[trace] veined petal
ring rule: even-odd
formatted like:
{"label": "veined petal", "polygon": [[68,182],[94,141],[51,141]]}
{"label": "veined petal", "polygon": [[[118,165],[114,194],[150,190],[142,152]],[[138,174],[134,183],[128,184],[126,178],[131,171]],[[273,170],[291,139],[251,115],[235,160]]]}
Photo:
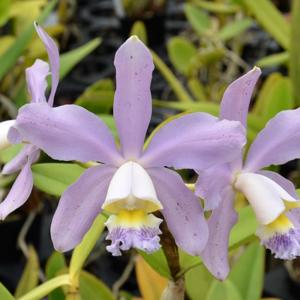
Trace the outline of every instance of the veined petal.
{"label": "veined petal", "polygon": [[4,168],[3,166],[2,174],[6,175],[14,173],[22,169],[25,164],[29,161],[31,164],[37,161],[39,157],[40,153],[40,150],[35,146],[30,144],[26,144],[23,148],[12,160],[5,164]]}
{"label": "veined petal", "polygon": [[298,201],[290,195],[279,185],[275,182],[268,178],[262,175],[253,173],[240,173],[237,177],[235,184],[235,188],[242,192],[246,197],[253,209],[259,222],[264,225],[268,224],[274,221],[278,216],[284,212],[286,208],[284,202],[285,201],[294,202]]}
{"label": "veined petal", "polygon": [[102,208],[112,213],[117,213],[123,210],[141,210],[147,213],[156,211],[162,209],[162,205],[157,198],[156,192],[154,186],[150,177],[144,168],[137,163],[132,161],[128,161],[121,166],[114,174],[109,186],[105,201]]}
{"label": "veined petal", "polygon": [[205,200],[204,210],[212,210],[217,208],[223,199],[223,194],[224,190],[231,186],[232,177],[232,173],[230,169],[228,164],[224,164],[226,165],[216,166],[212,167],[202,172],[198,172],[199,176],[196,182],[195,187],[195,194]]}
{"label": "veined petal", "polygon": [[119,134],[122,152],[126,159],[134,159],[140,156],[143,146],[145,135],[150,121],[152,109],[152,101],[150,88],[152,73],[154,67],[151,53],[141,41],[136,36],[132,36],[119,48],[116,54],[114,63],[116,68],[116,89],[114,101],[114,116]]}
{"label": "veined petal", "polygon": [[180,176],[174,171],[162,168],[152,168],[147,170],[153,181],[158,197],[164,208],[163,208],[162,213],[167,223],[168,227],[174,238],[178,246],[191,255],[200,255],[208,239],[208,229],[199,200],[185,185]]}
{"label": "veined petal", "polygon": [[227,276],[230,269],[228,259],[228,245],[230,232],[232,228],[237,221],[237,214],[234,209],[234,202],[233,202],[235,194],[230,186],[223,191],[222,196],[222,200],[218,207],[213,211],[211,216],[208,221],[209,233],[209,238],[204,250],[201,255],[203,262],[208,269],[214,276],[220,280],[224,280]]}
{"label": "veined petal", "polygon": [[164,126],[155,134],[140,160],[141,164],[146,167],[163,167],[165,166],[177,168],[177,169],[184,168],[196,169],[201,171],[215,165],[225,163],[234,159],[240,154],[241,149],[245,143],[244,129],[239,122],[224,120],[220,121],[216,118],[206,113],[194,113],[183,116],[168,123]]}
{"label": "veined petal", "polygon": [[45,92],[46,92],[47,85],[47,81],[46,79],[49,74],[49,64],[39,59],[37,59],[34,64],[30,67],[26,69],[26,77],[27,85],[29,92],[31,96],[31,102],[46,102]]}
{"label": "veined petal", "polygon": [[270,165],[276,165],[283,164],[289,161],[300,157],[300,107],[299,109],[283,111],[279,113],[269,121],[263,130],[259,133],[249,149],[244,169],[252,172],[261,169]]}
{"label": "veined petal", "polygon": [[0,219],[3,220],[12,212],[24,204],[29,197],[31,193],[33,185],[33,179],[31,169],[31,165],[29,160],[22,169],[20,173],[16,179],[12,187],[4,201],[0,203]]}
{"label": "veined petal", "polygon": [[6,121],[0,122],[0,149],[4,149],[10,146],[11,144],[8,138],[8,133],[11,127],[15,124],[15,120],[10,120]]}
{"label": "veined petal", "polygon": [[246,127],[247,125],[247,116],[250,102],[254,87],[261,73],[261,69],[254,67],[253,69],[229,85],[224,94],[221,103],[221,108],[220,117],[223,119],[239,121]]}
{"label": "veined petal", "polygon": [[24,141],[28,141],[41,149],[53,158],[59,160],[67,160],[65,161],[76,160],[86,162],[92,160],[118,165],[122,159],[115,145],[113,137],[106,125],[95,115],[83,108],[75,105],[65,105],[55,108],[50,107],[45,103],[35,103],[23,106],[19,111],[16,123],[13,131],[9,133],[9,138],[14,142],[19,142],[18,138],[14,140],[16,130]]}
{"label": "veined petal", "polygon": [[51,228],[51,235],[54,246],[56,250],[64,252],[73,249],[82,239],[91,226],[96,216],[100,213],[102,209],[101,207],[105,199],[109,183],[116,168],[105,166],[95,166],[85,171],[81,177],[63,193],[52,221]]}
{"label": "veined petal", "polygon": [[60,66],[59,57],[59,52],[57,47],[53,39],[36,23],[35,24],[35,28],[40,38],[44,44],[46,48],[48,55],[51,68],[51,76],[52,80],[51,85],[51,91],[48,100],[48,104],[53,107],[54,98],[58,84],[59,80],[59,70]]}

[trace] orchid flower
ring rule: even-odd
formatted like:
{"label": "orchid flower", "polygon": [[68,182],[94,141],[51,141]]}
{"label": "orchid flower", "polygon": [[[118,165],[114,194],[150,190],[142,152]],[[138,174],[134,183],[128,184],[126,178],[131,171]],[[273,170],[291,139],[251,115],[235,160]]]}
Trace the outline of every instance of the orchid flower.
{"label": "orchid flower", "polygon": [[182,116],[168,123],[156,132],[147,148],[143,149],[144,140],[151,116],[152,104],[150,88],[152,73],[154,67],[151,53],[137,37],[132,36],[118,50],[115,57],[116,77],[116,89],[114,101],[114,116],[119,135],[120,148],[116,146],[114,139],[106,125],[95,115],[76,105],[65,105],[54,109],[43,103],[36,105],[29,104],[22,109],[14,126],[19,135],[37,145],[53,158],[59,160],[97,161],[101,163],[86,170],[79,179],[64,192],[60,200],[51,225],[51,235],[55,248],[60,251],[69,251],[80,242],[98,214],[103,210],[110,214],[106,223],[109,232],[107,238],[111,243],[106,249],[114,255],[121,255],[121,250],[127,250],[133,247],[150,253],[160,248],[159,239],[161,219],[153,214],[160,209],[166,222],[178,245],[187,252],[193,255],[199,255],[207,242],[208,232],[201,204],[197,198],[187,187],[179,175],[166,167],[181,168],[192,168],[196,165],[200,170],[222,163],[230,161],[241,151],[245,141],[243,128],[239,122],[220,120],[206,113],[196,113]]}
{"label": "orchid flower", "polygon": [[[228,258],[228,240],[231,229],[237,220],[237,215],[234,209],[234,199],[237,192],[242,193],[246,198],[253,209],[259,225],[256,234],[260,239],[262,244],[273,252],[276,258],[287,259],[292,259],[300,255],[300,231],[295,208],[299,207],[299,201],[294,187],[292,183],[277,173],[261,169],[273,165],[279,165],[300,157],[300,108],[281,112],[268,122],[253,142],[244,161],[242,152],[232,163],[210,168],[203,172],[199,172],[199,176],[196,186],[196,194],[205,200],[205,210],[212,210],[212,214],[208,221],[210,232],[210,238],[202,254],[203,260],[206,266],[218,279],[225,279],[229,271]],[[252,92],[261,72],[257,67],[232,83],[225,92],[221,104],[220,118],[239,121],[246,127],[247,115]]]}
{"label": "orchid flower", "polygon": [[[27,141],[22,150],[9,162],[3,167],[2,174],[6,175],[15,173],[20,171],[8,195],[0,205],[0,219],[4,219],[12,212],[24,204],[29,197],[31,193],[33,185],[33,178],[31,170],[31,165],[38,160],[40,153],[39,148],[33,143],[27,143]],[[26,79],[28,88],[31,98],[32,105],[36,105],[39,103],[44,103],[50,107],[53,105],[54,96],[57,88],[59,76],[59,53],[54,41],[49,36],[42,28],[35,24],[36,31],[47,49],[51,67],[52,83],[51,91],[47,101],[45,96],[45,92],[47,87],[47,83],[46,79],[49,74],[49,65],[44,61],[37,59],[33,65],[26,69]],[[0,122],[0,149],[4,149],[11,144],[9,140],[16,134],[13,127],[16,122],[15,120]]]}

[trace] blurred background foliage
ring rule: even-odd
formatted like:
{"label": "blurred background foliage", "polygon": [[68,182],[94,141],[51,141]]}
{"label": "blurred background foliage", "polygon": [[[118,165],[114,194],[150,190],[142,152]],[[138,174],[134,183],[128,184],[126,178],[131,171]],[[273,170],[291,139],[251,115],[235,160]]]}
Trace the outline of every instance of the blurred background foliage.
{"label": "blurred background foliage", "polygon": [[[114,52],[130,34],[135,34],[146,43],[151,50],[156,68],[152,84],[154,112],[149,135],[179,114],[195,111],[207,112],[217,116],[222,95],[229,83],[256,65],[262,68],[263,73],[255,93],[248,119],[248,143],[252,142],[256,135],[274,115],[283,110],[298,107],[300,103],[300,0],[210,0],[168,0],[117,0],[113,1],[101,0],[0,0],[0,120],[15,118],[18,109],[28,100],[24,72],[37,58],[46,59],[46,52],[34,31],[32,23],[37,19],[57,42],[61,50],[61,81],[55,104],[75,103],[99,115],[107,124],[117,139],[112,112],[115,84],[114,80],[113,59]],[[49,235],[49,225],[59,197],[66,188],[77,179],[87,166],[79,163],[56,163],[44,154],[38,163],[33,166],[35,188],[28,203],[0,225],[3,249],[0,258],[0,296],[1,300],[20,299],[24,300],[41,299],[47,295],[49,300],[78,299],[134,299],[155,300],[160,298],[170,279],[185,278],[187,300],[258,300],[267,295],[289,300],[299,299],[299,260],[284,265],[275,261],[259,244],[255,236],[256,222],[253,212],[242,197],[237,197],[236,204],[239,214],[239,220],[232,231],[229,245],[232,270],[228,279],[223,282],[216,281],[204,267],[200,259],[179,251],[181,271],[175,277],[171,275],[167,261],[162,250],[150,255],[133,251],[120,258],[111,258],[105,251],[104,213],[99,216],[81,244],[72,252],[65,255],[53,251]],[[296,186],[300,188],[299,165],[296,161],[280,168],[280,172],[294,181]],[[0,176],[0,198],[4,197],[13,181],[15,176]],[[0,152],[0,160],[2,164],[10,160],[20,149],[19,145]],[[193,183],[196,177],[190,172],[182,171],[187,183]],[[71,298],[74,293],[77,298]]]}

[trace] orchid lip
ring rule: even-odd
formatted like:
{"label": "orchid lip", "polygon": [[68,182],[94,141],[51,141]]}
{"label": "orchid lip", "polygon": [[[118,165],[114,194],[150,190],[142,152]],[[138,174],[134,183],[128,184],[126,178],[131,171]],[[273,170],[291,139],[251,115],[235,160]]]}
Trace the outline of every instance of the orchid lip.
{"label": "orchid lip", "polygon": [[152,180],[144,168],[136,162],[128,161],[121,166],[115,173],[111,180],[105,200],[102,206],[105,210],[115,214],[123,210],[141,210],[147,213],[153,212],[162,209],[162,205],[158,199]]}
{"label": "orchid lip", "polygon": [[11,127],[14,126],[14,125],[16,121],[14,120],[7,120],[9,121],[0,122],[0,149],[4,149],[10,146],[11,144],[9,141],[8,137],[8,133]]}

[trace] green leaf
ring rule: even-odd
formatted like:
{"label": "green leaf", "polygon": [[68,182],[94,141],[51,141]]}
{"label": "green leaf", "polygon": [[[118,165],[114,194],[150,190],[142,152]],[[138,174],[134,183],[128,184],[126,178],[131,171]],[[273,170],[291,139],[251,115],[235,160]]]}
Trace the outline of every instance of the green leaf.
{"label": "green leaf", "polygon": [[243,243],[253,238],[257,228],[257,221],[253,211],[251,207],[247,206],[239,210],[238,214],[239,216],[238,221],[234,226],[232,229],[230,236],[229,243],[229,248],[232,249],[237,247]]}
{"label": "green leaf", "polygon": [[245,31],[252,25],[253,21],[252,19],[248,18],[243,18],[245,19],[237,20],[233,21],[224,26],[219,32],[219,36],[223,41],[227,41],[241,34]]}
{"label": "green leaf", "polygon": [[290,49],[290,29],[289,25],[286,21],[283,16],[280,12],[270,0],[243,0],[243,2],[248,9],[254,16],[260,24],[284,49]]}
{"label": "green leaf", "polygon": [[11,0],[1,0],[0,3],[0,27],[4,25],[8,20],[9,18],[9,11],[11,4]]}
{"label": "green leaf", "polygon": [[3,300],[13,300],[15,299],[11,294],[0,281],[0,299]]}
{"label": "green leaf", "polygon": [[232,4],[215,2],[200,0],[193,0],[193,3],[199,7],[213,13],[219,13],[228,14],[235,13],[240,10],[240,7],[237,5]]}
{"label": "green leaf", "polygon": [[79,274],[86,260],[94,247],[96,243],[103,231],[105,227],[105,223],[107,219],[107,218],[100,214],[95,220],[92,226],[86,234],[80,244],[74,250],[71,258],[69,274],[72,278],[79,276]]}
{"label": "green leaf", "polygon": [[286,51],[287,52],[283,52],[270,55],[262,58],[256,62],[256,65],[262,68],[268,67],[279,66],[277,65],[287,64],[289,60],[290,56],[290,53]]}
{"label": "green leaf", "polygon": [[[66,263],[65,258],[63,254],[55,251],[50,257],[47,262],[46,267],[46,276],[48,280],[54,278],[62,269],[66,268]],[[48,295],[48,300],[63,300],[65,299],[65,295],[62,289],[58,288],[54,290]]]}
{"label": "green leaf", "polygon": [[253,110],[256,114],[262,116],[265,123],[279,112],[283,110],[292,109],[294,106],[294,100],[292,95],[291,84],[289,78],[282,75],[278,73],[273,73],[268,77],[263,86],[259,94]]}
{"label": "green leaf", "polygon": [[185,274],[185,278],[186,288],[188,294],[192,300],[206,299],[207,294],[212,283],[215,279],[214,278],[206,268],[203,264],[192,269],[188,272]]}
{"label": "green leaf", "polygon": [[165,255],[162,249],[159,249],[159,250],[151,254],[148,254],[142,251],[138,251],[139,253],[150,266],[164,277],[171,279],[172,278]]}
{"label": "green leaf", "polygon": [[243,299],[236,286],[229,280],[222,282],[215,280],[212,284],[209,290],[205,299],[206,300],[215,300],[219,299],[226,300],[243,300]]}
{"label": "green leaf", "polygon": [[187,75],[189,68],[189,66],[195,57],[197,53],[197,49],[190,41],[183,37],[173,37],[168,41],[167,45],[168,55],[172,63],[177,70],[178,71],[186,75]]}
{"label": "green leaf", "polygon": [[108,300],[115,300],[114,295],[113,297],[112,293],[105,284],[93,275],[84,271],[82,271],[80,277],[80,290],[81,300],[103,299]]}
{"label": "green leaf", "polygon": [[293,90],[293,94],[295,102],[298,107],[300,104],[300,91],[299,87],[300,69],[300,38],[299,40],[300,32],[300,0],[294,0],[292,3],[292,10],[291,37],[290,60],[290,76],[292,84]]}
{"label": "green leaf", "polygon": [[16,289],[15,296],[17,298],[19,298],[29,292],[33,289],[38,285],[39,277],[39,262],[38,257],[33,247],[31,245],[29,248],[27,262],[21,278]]}
{"label": "green leaf", "polygon": [[17,145],[13,145],[5,149],[0,150],[0,160],[2,163],[6,163],[13,159],[21,150],[23,146],[24,145],[19,144],[15,144]]}
{"label": "green leaf", "polygon": [[239,291],[241,295],[243,300],[257,300],[261,299],[262,289],[263,289],[264,269],[264,249],[257,240],[247,247],[245,251],[241,256],[235,263],[228,278],[235,284]]}
{"label": "green leaf", "polygon": [[141,21],[136,21],[133,25],[130,35],[136,35],[146,46],[148,42],[147,34],[147,31],[145,26],[143,22]]}
{"label": "green leaf", "polygon": [[[31,24],[25,28],[23,32],[9,48],[5,52],[0,58],[0,81],[4,76],[16,63],[22,53],[27,46],[33,36],[34,30],[33,24]],[[41,23],[46,19],[58,1],[59,0],[53,0],[49,2],[49,3],[45,8],[40,16],[37,21]]]}
{"label": "green leaf", "polygon": [[60,65],[61,63],[60,72],[60,78],[62,78],[67,74],[71,71],[70,70],[84,58],[99,46],[101,42],[101,38],[96,38],[82,46],[70,51],[67,53],[61,55],[60,58]]}
{"label": "green leaf", "polygon": [[79,105],[91,111],[96,114],[107,113],[111,111],[113,105],[114,93],[114,85],[111,79],[102,79],[89,86],[75,102],[75,104]]}
{"label": "green leaf", "polygon": [[212,24],[211,20],[207,14],[202,10],[196,7],[195,5],[191,4],[185,4],[184,7],[184,12],[186,16],[186,17],[193,28],[198,34],[200,36],[207,35],[211,28],[212,28]]}
{"label": "green leaf", "polygon": [[62,194],[66,188],[76,181],[85,169],[79,166],[74,164],[62,163],[43,163],[39,164],[32,165],[33,176],[34,180],[34,185],[42,191],[51,195],[58,196]]}

